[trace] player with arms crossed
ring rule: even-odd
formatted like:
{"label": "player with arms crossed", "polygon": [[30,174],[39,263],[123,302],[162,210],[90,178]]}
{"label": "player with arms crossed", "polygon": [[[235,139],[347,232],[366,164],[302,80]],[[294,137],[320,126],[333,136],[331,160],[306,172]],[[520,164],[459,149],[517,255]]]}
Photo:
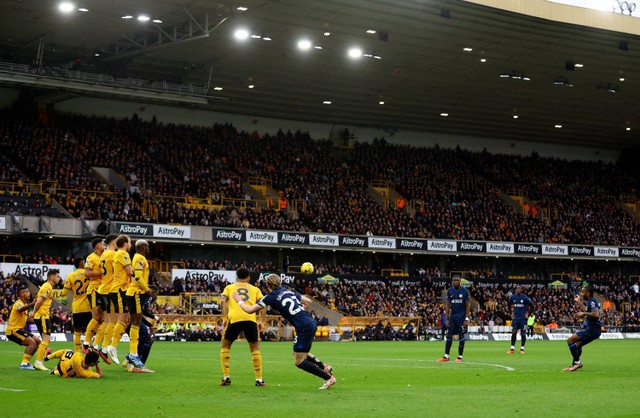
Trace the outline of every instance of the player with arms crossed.
{"label": "player with arms crossed", "polygon": [[17,292],[18,298],[12,306],[7,326],[5,332],[6,337],[10,340],[22,346],[26,346],[21,364],[19,368],[25,370],[35,370],[34,366],[30,364],[30,360],[40,344],[40,339],[27,332],[24,328],[29,319],[28,310],[35,306],[37,298],[29,304],[30,292],[27,287],[21,286]]}
{"label": "player with arms crossed", "polygon": [[242,301],[253,306],[264,296],[260,289],[250,284],[250,271],[244,267],[239,267],[236,272],[237,282],[226,286],[221,296],[221,310],[223,321],[223,330],[220,353],[223,376],[221,386],[231,386],[230,371],[230,347],[242,331],[249,345],[256,378],[255,386],[265,386],[262,374],[262,357],[260,352],[258,332],[264,330],[265,311],[260,312],[260,321],[256,324],[256,315],[247,313],[241,309],[232,297],[233,293],[238,293]]}
{"label": "player with arms crossed", "polygon": [[332,367],[322,362],[310,353],[310,351],[317,327],[316,322],[310,314],[304,310],[312,303],[310,299],[295,292],[282,287],[280,277],[275,274],[269,274],[266,279],[266,286],[270,293],[265,296],[255,305],[244,304],[241,295],[235,291],[232,296],[238,304],[241,309],[248,313],[255,313],[269,306],[278,312],[295,327],[296,335],[293,348],[296,366],[304,371],[322,378],[324,382],[320,389],[328,389],[336,383],[336,379],[332,374]]}
{"label": "player with arms crossed", "polygon": [[507,354],[513,354],[515,351],[515,343],[518,331],[520,332],[521,338],[521,344],[520,353],[525,354],[526,333],[525,329],[527,324],[527,318],[528,312],[533,312],[533,304],[530,298],[526,295],[522,293],[522,287],[518,284],[516,287],[515,293],[511,295],[509,302],[509,307],[513,309],[511,348],[507,352]]}
{"label": "player with arms crossed", "polygon": [[107,352],[107,348],[111,342],[113,335],[114,328],[117,323],[117,313],[114,313],[115,310],[109,296],[110,291],[113,285],[113,260],[117,250],[116,243],[117,235],[112,234],[107,236],[105,240],[106,248],[102,253],[100,260],[102,275],[101,283],[97,290],[97,301],[102,310],[103,322],[99,328],[94,341],[93,348],[97,351],[104,362],[109,365],[112,364]]}
{"label": "player with arms crossed", "polygon": [[465,341],[465,330],[468,324],[470,308],[470,299],[468,290],[461,286],[461,279],[459,275],[454,275],[452,280],[453,286],[447,290],[446,302],[446,306],[445,310],[448,318],[449,325],[446,336],[445,355],[437,362],[446,362],[450,361],[449,356],[453,340],[453,335],[457,334],[459,337],[458,356],[455,362],[463,362],[463,356]]}
{"label": "player with arms crossed", "polygon": [[132,271],[131,266],[131,261],[128,253],[131,248],[131,241],[128,235],[119,235],[116,241],[117,250],[114,256],[112,264],[113,268],[113,283],[109,295],[111,305],[117,315],[117,323],[114,328],[112,339],[106,350],[113,363],[120,364],[117,352],[117,347],[130,321],[130,316],[128,312],[128,305],[124,302],[127,290],[131,282]]}
{"label": "player with arms crossed", "polygon": [[[601,334],[602,323],[600,321],[600,305],[594,297],[594,290],[592,285],[587,285],[581,289],[581,295],[576,295],[575,300],[580,310],[576,316],[584,316],[583,330],[572,335],[567,341],[569,349],[573,357],[573,361],[571,366],[562,370],[572,372],[584,367],[580,359],[582,352],[582,347],[599,338]],[[586,301],[586,306],[582,301]]]}

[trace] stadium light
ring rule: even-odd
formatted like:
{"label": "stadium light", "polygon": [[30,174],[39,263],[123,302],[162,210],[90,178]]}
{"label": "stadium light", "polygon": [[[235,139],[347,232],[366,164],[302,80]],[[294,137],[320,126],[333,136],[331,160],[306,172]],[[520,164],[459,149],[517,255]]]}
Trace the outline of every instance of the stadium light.
{"label": "stadium light", "polygon": [[59,4],[58,9],[63,13],[70,13],[75,10],[75,7],[73,3],[69,2],[63,2]]}

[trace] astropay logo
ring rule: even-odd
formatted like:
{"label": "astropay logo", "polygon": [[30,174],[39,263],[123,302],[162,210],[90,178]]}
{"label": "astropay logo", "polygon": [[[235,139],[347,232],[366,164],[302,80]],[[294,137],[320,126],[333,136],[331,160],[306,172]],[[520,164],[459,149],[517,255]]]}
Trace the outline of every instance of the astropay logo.
{"label": "astropay logo", "polygon": [[278,238],[276,232],[266,231],[247,231],[247,242],[265,243],[274,244],[278,243]]}
{"label": "astropay logo", "polygon": [[408,249],[423,250],[425,246],[426,241],[417,239],[397,239],[397,247],[400,249]]}
{"label": "astropay logo", "polygon": [[366,240],[363,238],[351,236],[340,236],[340,244],[341,246],[352,247],[366,247]]}
{"label": "astropay logo", "polygon": [[617,257],[619,256],[619,252],[617,247],[600,247],[596,246],[595,248],[594,246],[594,255],[598,257]]}
{"label": "astropay logo", "polygon": [[308,238],[306,234],[283,232],[285,233],[279,233],[279,242],[282,243],[294,244],[298,244],[302,245],[307,244]]}
{"label": "astropay logo", "polygon": [[152,235],[150,228],[150,225],[138,224],[121,223],[117,223],[116,226],[118,234],[139,235]]}
{"label": "astropay logo", "polygon": [[369,248],[388,249],[396,249],[396,244],[395,239],[391,238],[368,237],[368,244]]}
{"label": "astropay logo", "polygon": [[513,254],[514,252],[514,244],[512,243],[507,243],[498,242],[494,243],[487,243],[487,253]]}
{"label": "astropay logo", "polygon": [[436,251],[455,252],[456,250],[456,242],[454,241],[432,240],[428,240],[428,250],[432,251]]}
{"label": "astropay logo", "polygon": [[153,225],[153,235],[156,237],[172,238],[189,239],[190,237],[190,226],[160,225]]}
{"label": "astropay logo", "polygon": [[327,246],[338,246],[339,242],[338,235],[331,235],[309,234],[310,245]]}
{"label": "astropay logo", "polygon": [[545,255],[568,255],[569,251],[569,250],[568,246],[564,245],[550,245],[544,244],[542,247],[542,253]]}
{"label": "astropay logo", "polygon": [[244,236],[245,231],[240,231],[221,229],[213,228],[213,236],[214,240],[229,241],[242,241]]}

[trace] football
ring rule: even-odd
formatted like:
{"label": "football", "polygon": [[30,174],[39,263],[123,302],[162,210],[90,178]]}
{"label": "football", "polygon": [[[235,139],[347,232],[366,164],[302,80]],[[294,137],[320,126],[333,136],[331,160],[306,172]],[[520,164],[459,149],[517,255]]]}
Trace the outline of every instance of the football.
{"label": "football", "polygon": [[304,262],[306,263],[303,263],[300,269],[301,273],[306,274],[311,274],[314,272],[314,268],[313,264],[309,262]]}

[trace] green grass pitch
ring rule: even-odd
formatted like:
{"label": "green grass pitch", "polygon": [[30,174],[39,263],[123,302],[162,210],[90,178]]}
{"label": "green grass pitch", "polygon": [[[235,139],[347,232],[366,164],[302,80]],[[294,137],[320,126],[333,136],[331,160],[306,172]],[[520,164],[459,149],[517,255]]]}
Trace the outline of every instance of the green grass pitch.
{"label": "green grass pitch", "polygon": [[[584,369],[574,373],[560,372],[571,363],[566,343],[559,341],[535,341],[527,343],[527,354],[507,355],[508,342],[467,342],[464,363],[436,363],[444,348],[443,342],[315,342],[313,353],[333,366],[338,383],[328,391],[318,390],[321,380],[294,367],[290,342],[262,343],[265,387],[256,387],[247,342],[237,341],[232,348],[231,369],[232,387],[220,387],[219,343],[158,342],[154,346],[147,366],[158,371],[154,374],[126,373],[121,367],[104,365],[105,380],[64,379],[36,371],[18,370],[22,349],[10,342],[0,342],[0,415],[4,417],[137,417],[156,416],[179,417],[323,417],[399,417],[410,416],[457,417],[640,417],[640,340],[599,340],[586,347],[583,354]],[[70,343],[52,343],[52,349],[69,348]],[[122,358],[128,345],[122,343],[119,350]],[[451,353],[457,353],[456,341]]]}

